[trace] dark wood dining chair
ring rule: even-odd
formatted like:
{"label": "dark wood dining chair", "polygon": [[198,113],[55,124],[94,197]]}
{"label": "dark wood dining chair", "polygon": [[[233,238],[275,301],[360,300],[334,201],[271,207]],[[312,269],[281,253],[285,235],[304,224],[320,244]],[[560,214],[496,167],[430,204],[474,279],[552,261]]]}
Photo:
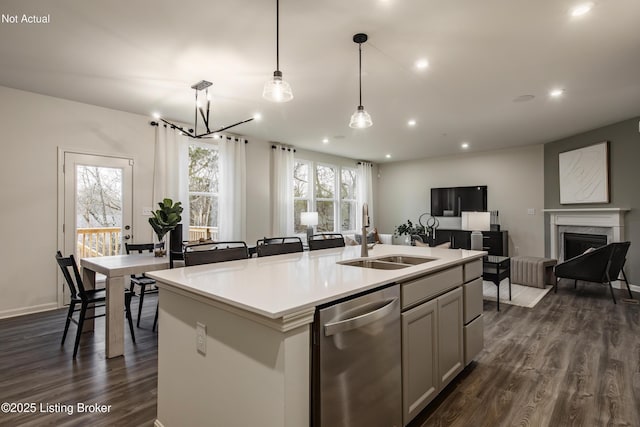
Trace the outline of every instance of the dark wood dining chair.
{"label": "dark wood dining chair", "polygon": [[312,236],[308,243],[310,251],[322,249],[345,247],[345,241],[343,235],[339,233],[324,233],[322,234],[316,234]]}
{"label": "dark wood dining chair", "polygon": [[[57,262],[61,269],[70,292],[70,302],[61,344],[63,346],[66,338],[70,322],[74,322],[77,326],[73,355],[74,360],[76,358],[83,326],[85,320],[92,319],[105,316],[105,313],[99,314],[87,317],[87,310],[106,306],[106,289],[90,290],[85,289],[74,256],[64,257],[59,250],[56,255]],[[125,288],[125,312],[128,322],[131,334],[132,340],[135,344],[135,337],[130,308],[131,300],[133,293]],[[79,316],[78,321],[72,317],[75,312],[79,312]],[[77,304],[80,304],[80,308],[76,309]]]}
{"label": "dark wood dining chair", "polygon": [[[144,273],[140,275],[131,275],[130,280],[130,291],[135,295],[134,289],[136,285],[140,288],[139,296],[138,315],[136,324],[139,329],[140,325],[140,320],[145,294],[157,293],[158,291],[155,280],[145,276]],[[135,244],[125,243],[125,249],[127,254],[134,252],[140,253],[147,252],[151,253],[156,249],[164,248],[164,243],[151,243]]]}
{"label": "dark wood dining chair", "polygon": [[266,238],[261,239],[256,242],[257,257],[261,257],[284,254],[300,252],[303,252],[303,247],[302,240],[298,237],[284,237]]}
{"label": "dark wood dining chair", "polygon": [[198,244],[185,245],[184,258],[185,266],[190,266],[221,262],[244,259],[249,257],[248,247],[244,241],[230,241],[226,242],[210,242]]}

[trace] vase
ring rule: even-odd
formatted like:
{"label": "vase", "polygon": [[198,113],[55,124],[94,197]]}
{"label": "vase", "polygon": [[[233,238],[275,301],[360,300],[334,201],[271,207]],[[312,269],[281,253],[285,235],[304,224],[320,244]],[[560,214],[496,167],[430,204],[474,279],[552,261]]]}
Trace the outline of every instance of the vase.
{"label": "vase", "polygon": [[166,234],[160,238],[157,234],[155,237],[154,248],[154,253],[155,257],[162,257],[166,256],[167,253],[166,248]]}

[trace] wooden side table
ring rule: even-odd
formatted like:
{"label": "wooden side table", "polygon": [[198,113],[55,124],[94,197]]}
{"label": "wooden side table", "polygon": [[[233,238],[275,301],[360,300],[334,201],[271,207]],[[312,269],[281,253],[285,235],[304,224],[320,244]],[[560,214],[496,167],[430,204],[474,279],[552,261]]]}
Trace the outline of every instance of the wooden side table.
{"label": "wooden side table", "polygon": [[510,257],[488,255],[483,258],[483,279],[494,283],[497,287],[497,311],[499,311],[500,289],[500,283],[503,279],[508,278],[509,296],[509,300],[511,300],[511,289],[510,266]]}

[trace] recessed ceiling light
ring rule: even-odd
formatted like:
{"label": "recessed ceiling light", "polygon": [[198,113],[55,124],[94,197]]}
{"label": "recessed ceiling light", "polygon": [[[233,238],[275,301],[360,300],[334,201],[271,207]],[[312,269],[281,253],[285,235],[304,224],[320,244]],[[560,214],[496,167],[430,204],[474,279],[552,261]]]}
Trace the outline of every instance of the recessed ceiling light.
{"label": "recessed ceiling light", "polygon": [[589,2],[588,3],[584,3],[577,6],[572,9],[570,13],[572,17],[578,17],[587,14],[593,7],[593,3]]}
{"label": "recessed ceiling light", "polygon": [[327,144],[329,143],[329,139],[327,138],[325,138],[322,140],[323,144]]}
{"label": "recessed ceiling light", "polygon": [[416,124],[416,120],[412,119],[411,119],[407,122],[408,126],[415,126]]}
{"label": "recessed ceiling light", "polygon": [[161,115],[159,114],[161,113],[155,112],[152,113],[153,118],[158,119],[160,119]]}
{"label": "recessed ceiling light", "polygon": [[257,113],[253,115],[253,117],[256,121],[260,121],[262,119],[262,115],[259,113]]}
{"label": "recessed ceiling light", "polygon": [[415,62],[415,67],[420,70],[423,70],[429,67],[429,64],[428,60],[423,58],[424,59],[420,59]]}
{"label": "recessed ceiling light", "polygon": [[391,154],[387,154],[384,156],[388,159],[391,158]]}
{"label": "recessed ceiling light", "polygon": [[513,99],[513,102],[519,103],[520,102],[527,102],[532,100],[536,97],[534,95],[526,94],[525,95],[521,95]]}
{"label": "recessed ceiling light", "polygon": [[557,98],[563,95],[564,94],[564,90],[562,89],[554,89],[549,92],[550,97]]}
{"label": "recessed ceiling light", "polygon": [[470,145],[469,144],[468,142],[464,142],[461,144],[461,148],[466,149],[468,149]]}

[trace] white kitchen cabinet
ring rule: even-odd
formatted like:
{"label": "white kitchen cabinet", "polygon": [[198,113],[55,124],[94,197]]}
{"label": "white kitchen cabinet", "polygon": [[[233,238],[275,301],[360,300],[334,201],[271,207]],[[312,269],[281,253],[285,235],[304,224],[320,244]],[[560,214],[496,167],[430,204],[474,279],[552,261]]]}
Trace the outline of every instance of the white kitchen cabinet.
{"label": "white kitchen cabinet", "polygon": [[402,358],[403,380],[403,421],[406,426],[422,409],[424,409],[447,384],[464,369],[463,324],[463,296],[462,289],[458,287],[437,298],[428,301],[402,313]]}
{"label": "white kitchen cabinet", "polygon": [[437,298],[438,310],[438,361],[439,383],[441,389],[445,387],[448,383],[460,373],[464,367],[463,326],[463,293],[461,288],[457,288]]}
{"label": "white kitchen cabinet", "polygon": [[437,355],[438,341],[437,300],[431,300],[401,314],[402,330],[402,361],[403,383],[403,419],[405,425],[419,413],[438,394],[438,359]]}

